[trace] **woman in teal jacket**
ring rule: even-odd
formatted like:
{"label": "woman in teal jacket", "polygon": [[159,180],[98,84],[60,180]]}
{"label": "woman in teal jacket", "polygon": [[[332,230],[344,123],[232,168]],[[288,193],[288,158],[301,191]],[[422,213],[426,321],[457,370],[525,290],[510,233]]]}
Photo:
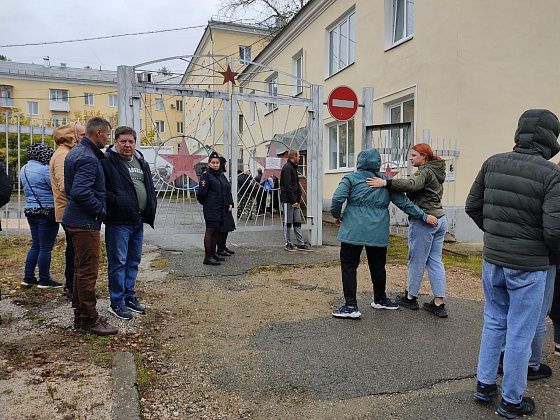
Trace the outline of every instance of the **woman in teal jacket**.
{"label": "woman in teal jacket", "polygon": [[[381,158],[377,149],[368,149],[359,153],[357,161],[357,171],[347,175],[342,179],[332,198],[331,213],[340,226],[337,238],[341,243],[340,257],[345,305],[332,311],[333,316],[341,318],[359,318],[361,314],[358,309],[356,297],[357,281],[356,276],[362,250],[365,245],[374,293],[374,299],[370,306],[377,309],[399,309],[386,295],[386,273],[385,268],[390,222],[388,207],[391,202],[411,217],[420,219],[432,225],[437,225],[437,218],[427,214],[414,204],[402,193],[391,192],[386,189],[376,189],[368,187],[366,183],[367,178],[375,177],[388,178],[379,172],[381,165]],[[346,207],[343,212],[343,205],[346,201]]]}

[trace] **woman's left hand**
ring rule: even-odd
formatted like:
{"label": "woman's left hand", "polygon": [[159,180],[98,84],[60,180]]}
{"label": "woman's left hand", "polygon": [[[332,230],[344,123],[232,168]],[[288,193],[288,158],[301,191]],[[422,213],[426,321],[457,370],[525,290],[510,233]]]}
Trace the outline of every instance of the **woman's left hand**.
{"label": "woman's left hand", "polygon": [[379,178],[367,178],[366,182],[369,187],[379,188],[381,187],[385,187],[387,183],[387,181],[383,179]]}

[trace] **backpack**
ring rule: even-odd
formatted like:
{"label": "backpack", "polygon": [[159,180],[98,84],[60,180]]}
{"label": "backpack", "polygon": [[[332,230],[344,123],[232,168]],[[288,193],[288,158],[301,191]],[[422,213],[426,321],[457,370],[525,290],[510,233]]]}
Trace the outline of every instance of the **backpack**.
{"label": "backpack", "polygon": [[9,178],[6,173],[4,169],[0,167],[0,207],[2,207],[10,201],[12,189],[12,185]]}

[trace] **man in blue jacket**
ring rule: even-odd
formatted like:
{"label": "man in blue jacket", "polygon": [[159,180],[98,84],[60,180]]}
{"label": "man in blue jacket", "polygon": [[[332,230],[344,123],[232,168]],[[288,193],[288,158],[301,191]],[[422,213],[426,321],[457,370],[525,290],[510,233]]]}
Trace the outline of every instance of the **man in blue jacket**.
{"label": "man in blue jacket", "polygon": [[106,146],[111,130],[111,125],[106,119],[95,117],[88,121],[86,128],[86,135],[80,143],[68,153],[64,163],[64,185],[68,200],[68,204],[64,213],[63,222],[72,238],[75,254],[75,264],[72,305],[74,309],[74,326],[85,331],[98,335],[111,335],[116,334],[118,330],[99,315],[96,309],[96,296],[95,291],[99,268],[100,246],[100,232],[101,222],[106,218],[106,198],[105,179],[101,162],[105,155],[99,150]]}
{"label": "man in blue jacket", "polygon": [[137,133],[131,127],[122,126],[116,129],[114,146],[109,147],[102,162],[105,178],[107,197],[107,211],[105,237],[108,262],[108,280],[111,305],[108,311],[118,318],[126,320],[132,319],[132,312],[145,314],[145,307],[137,300],[135,287],[139,264],[141,260],[143,237],[143,224],[147,223],[153,228],[157,203],[157,199],[149,166],[140,152],[135,150]]}

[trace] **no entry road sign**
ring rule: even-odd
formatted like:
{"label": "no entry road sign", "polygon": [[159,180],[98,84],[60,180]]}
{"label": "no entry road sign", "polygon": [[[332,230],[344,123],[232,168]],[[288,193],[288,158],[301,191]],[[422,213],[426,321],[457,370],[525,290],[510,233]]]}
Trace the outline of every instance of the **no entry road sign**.
{"label": "no entry road sign", "polygon": [[356,93],[350,88],[346,86],[339,86],[332,91],[329,95],[327,105],[330,113],[332,117],[338,120],[345,121],[350,119],[355,115],[358,105],[358,99]]}

